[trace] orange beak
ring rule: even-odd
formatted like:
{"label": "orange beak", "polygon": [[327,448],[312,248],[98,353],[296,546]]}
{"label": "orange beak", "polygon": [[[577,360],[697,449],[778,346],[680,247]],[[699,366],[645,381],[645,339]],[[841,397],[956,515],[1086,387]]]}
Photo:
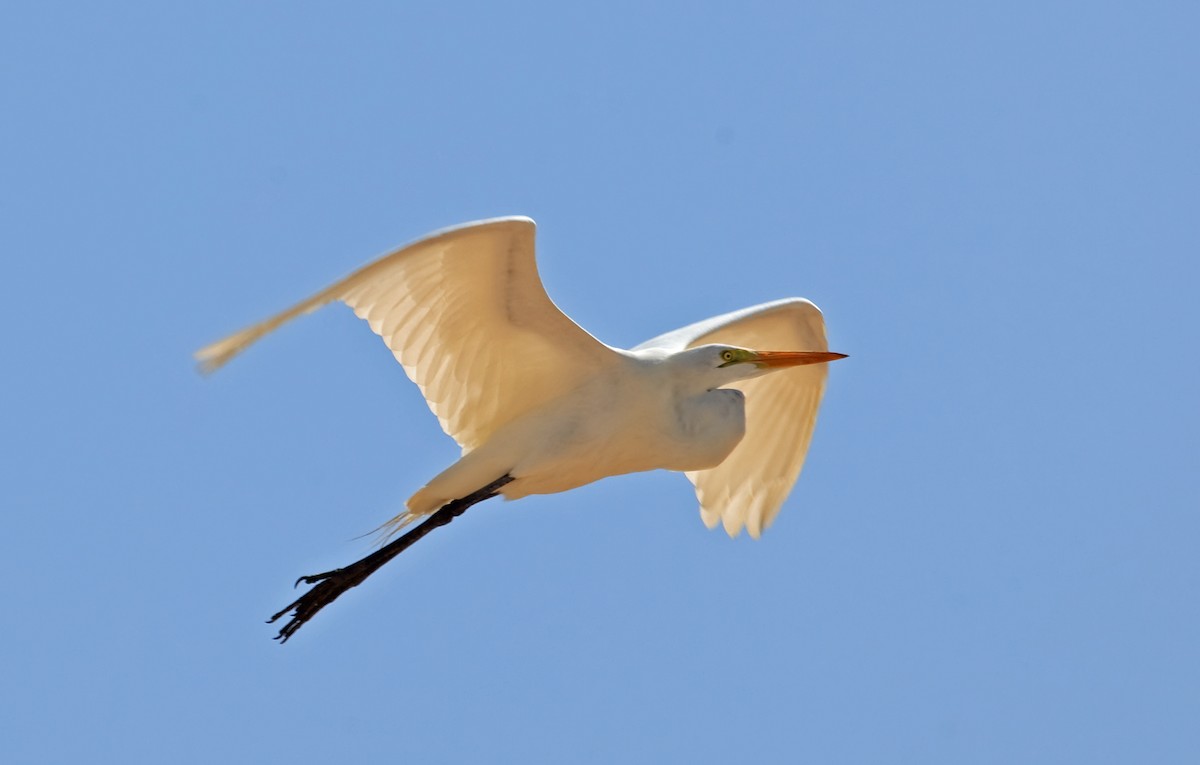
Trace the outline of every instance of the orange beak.
{"label": "orange beak", "polygon": [[818,351],[782,352],[760,351],[755,353],[755,358],[751,361],[761,367],[776,368],[781,368],[831,362],[848,356],[846,354]]}

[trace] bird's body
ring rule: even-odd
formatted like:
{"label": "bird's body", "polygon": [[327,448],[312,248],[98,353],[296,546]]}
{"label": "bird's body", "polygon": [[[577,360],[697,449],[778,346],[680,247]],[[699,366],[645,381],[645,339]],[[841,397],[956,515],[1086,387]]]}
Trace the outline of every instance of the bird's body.
{"label": "bird's body", "polygon": [[697,471],[718,466],[741,441],[745,430],[745,395],[733,388],[706,389],[690,376],[692,357],[652,349],[635,352],[622,351],[613,365],[562,396],[500,428],[487,442],[467,454],[432,480],[406,503],[412,516],[424,515],[506,473],[514,477],[500,492],[508,499],[567,491],[609,476],[653,470]]}
{"label": "bird's body", "polygon": [[[629,351],[601,344],[558,310],[546,295],[535,270],[533,221],[515,217],[486,220],[442,231],[388,254],[287,311],[198,351],[203,370],[213,371],[259,338],[289,320],[335,300],[345,302],[381,336],[423,394],[445,430],[462,446],[462,457],[418,490],[385,529],[392,534],[416,519],[425,522],[382,549],[347,568],[301,579],[317,586],[274,617],[296,611],[279,636],[286,640],[313,614],[434,528],[449,522],[475,502],[501,494],[509,499],[567,491],[611,475],[660,469],[683,471],[696,486],[704,522],[711,527],[721,522],[732,537],[745,526],[755,538],[772,522],[801,470],[824,387],[826,362],[843,357],[827,351],[822,314],[808,300],[790,298],[722,315],[661,335]],[[783,351],[749,350],[764,347],[791,349]]]}

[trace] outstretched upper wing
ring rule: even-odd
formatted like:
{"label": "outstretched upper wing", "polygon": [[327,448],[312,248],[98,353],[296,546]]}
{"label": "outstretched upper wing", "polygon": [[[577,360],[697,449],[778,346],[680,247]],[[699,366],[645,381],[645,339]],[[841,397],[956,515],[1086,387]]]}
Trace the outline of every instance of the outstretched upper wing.
{"label": "outstretched upper wing", "polygon": [[475,222],[443,230],[389,253],[290,309],[206,347],[195,354],[205,372],[214,371],[256,340],[289,320],[333,301],[344,301],[382,337],[410,378],[418,385],[444,430],[468,452],[481,445],[495,430],[543,402],[569,390],[604,366],[617,362],[617,354],[570,320],[549,300],[537,273],[534,254],[535,223],[525,217],[508,217]]}
{"label": "outstretched upper wing", "polygon": [[[751,536],[756,538],[773,522],[799,474],[811,439],[827,375],[827,364],[814,364],[779,371],[728,386],[741,389],[746,395],[746,432],[742,441],[722,463],[715,468],[685,473],[695,486],[704,522],[711,529],[721,520],[729,536],[736,536],[744,525]],[[828,351],[822,315],[818,308],[806,299],[794,298],[758,305],[705,320],[652,339],[637,347],[678,350],[709,343],[726,344],[760,350]]]}

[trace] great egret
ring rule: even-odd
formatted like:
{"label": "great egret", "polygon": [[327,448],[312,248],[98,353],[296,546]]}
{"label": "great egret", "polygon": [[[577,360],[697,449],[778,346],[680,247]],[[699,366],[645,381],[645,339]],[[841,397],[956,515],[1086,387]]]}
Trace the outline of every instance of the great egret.
{"label": "great egret", "polygon": [[461,458],[418,490],[406,503],[407,510],[382,526],[388,538],[418,518],[425,520],[402,536],[347,567],[298,579],[314,587],[269,620],[293,613],[276,638],[285,641],[320,610],[433,529],[446,524],[475,503],[501,494],[508,499],[570,490],[608,476],[657,469],[683,471],[695,486],[703,522],[712,529],[720,520],[731,537],[745,527],[755,539],[772,523],[801,470],[823,393],[827,362],[845,357],[828,351],[821,312],[811,302],[798,298],[779,300],[711,318],[656,337],[628,351],[603,345],[562,313],[546,295],[535,267],[535,223],[526,217],[503,217],[448,228],[389,253],[292,308],[197,351],[201,369],[211,373],[255,341],[291,319],[337,300],[346,303],[382,338],[422,393],[444,429],[462,448]]}

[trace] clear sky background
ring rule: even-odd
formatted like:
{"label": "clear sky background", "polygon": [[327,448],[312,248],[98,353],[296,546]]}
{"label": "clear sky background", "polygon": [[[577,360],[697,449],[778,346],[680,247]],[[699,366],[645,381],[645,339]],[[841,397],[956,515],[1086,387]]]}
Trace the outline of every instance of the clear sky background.
{"label": "clear sky background", "polygon": [[[5,259],[1,572],[0,758],[7,762],[618,762],[1193,763],[1200,757],[1200,463],[1198,385],[1200,250],[1200,13],[1194,3],[342,3],[42,3],[8,4],[0,19],[0,237]],[[808,296],[825,310],[832,348],[852,355],[834,366],[806,470],[774,527],[758,542],[704,529],[686,479],[666,472],[610,479],[565,495],[484,504],[423,542],[322,613],[282,648],[264,618],[293,598],[293,578],[353,561],[370,549],[361,538],[457,453],[380,341],[341,306],[298,321],[208,380],[193,372],[191,351],[301,298],[393,246],[445,225],[508,213],[535,217],[546,289],[566,312],[607,343],[624,346],[705,316],[788,295]]]}

